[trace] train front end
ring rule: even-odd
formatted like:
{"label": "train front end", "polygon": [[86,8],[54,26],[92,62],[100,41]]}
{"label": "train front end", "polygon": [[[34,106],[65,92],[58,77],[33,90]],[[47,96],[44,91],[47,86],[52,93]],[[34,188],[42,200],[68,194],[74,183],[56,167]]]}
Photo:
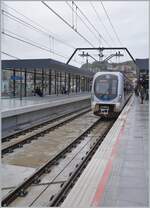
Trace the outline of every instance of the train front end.
{"label": "train front end", "polygon": [[93,113],[98,116],[105,117],[116,117],[120,111],[122,107],[123,95],[123,89],[122,91],[123,85],[122,81],[123,83],[122,77],[120,73],[112,72],[99,72],[94,76],[92,88],[91,103]]}

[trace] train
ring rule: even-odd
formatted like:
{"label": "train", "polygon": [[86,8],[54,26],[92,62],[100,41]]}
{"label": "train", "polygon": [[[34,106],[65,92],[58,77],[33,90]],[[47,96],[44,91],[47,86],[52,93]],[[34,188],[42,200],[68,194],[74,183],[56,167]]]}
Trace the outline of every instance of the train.
{"label": "train", "polygon": [[94,75],[92,84],[91,101],[91,105],[92,111],[94,115],[99,116],[103,118],[113,118],[117,117],[125,105],[130,96],[132,95],[133,91],[133,86],[131,81],[121,72],[116,72],[109,71],[105,72],[98,72]]}

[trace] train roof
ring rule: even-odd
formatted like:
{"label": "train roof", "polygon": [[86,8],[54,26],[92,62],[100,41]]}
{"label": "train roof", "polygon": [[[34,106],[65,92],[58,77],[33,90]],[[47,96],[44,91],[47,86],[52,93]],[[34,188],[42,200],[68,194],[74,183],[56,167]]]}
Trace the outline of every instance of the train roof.
{"label": "train roof", "polygon": [[103,72],[98,72],[93,76],[98,76],[104,74],[108,74],[119,75],[123,75],[123,73],[122,72],[118,72],[114,71],[116,72],[112,71],[101,71]]}
{"label": "train roof", "polygon": [[110,74],[114,75],[121,76],[125,77],[130,83],[132,81],[130,80],[129,79],[123,72],[117,71],[113,72],[115,71],[103,71],[101,72],[97,72],[94,76],[94,78],[104,74]]}

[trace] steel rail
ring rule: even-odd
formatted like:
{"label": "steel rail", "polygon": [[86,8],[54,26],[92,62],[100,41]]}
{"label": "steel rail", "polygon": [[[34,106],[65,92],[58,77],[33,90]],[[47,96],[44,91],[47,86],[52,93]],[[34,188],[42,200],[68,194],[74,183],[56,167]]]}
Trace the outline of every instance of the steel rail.
{"label": "steel rail", "polygon": [[85,110],[74,115],[70,116],[70,118],[66,118],[62,121],[58,122],[58,123],[53,125],[42,131],[34,134],[33,135],[28,137],[13,144],[11,144],[5,148],[4,147],[1,151],[2,156],[8,153],[12,153],[14,149],[23,147],[23,145],[28,143],[47,133],[48,132],[53,131],[54,129],[59,127],[60,126],[65,124],[82,115],[90,111],[90,109],[86,109],[88,110]]}
{"label": "steel rail", "polygon": [[70,152],[70,148],[71,149],[80,141],[91,131],[93,127],[97,125],[100,120],[100,117],[98,120],[91,124],[91,126],[79,136],[70,144],[63,150],[57,155],[46,163],[47,164],[42,165],[39,169],[37,169],[35,173],[34,173],[22,183],[17,187],[10,193],[5,196],[3,200],[2,198],[2,206],[7,206],[19,196],[24,196],[27,194],[27,190],[26,189],[34,183],[38,183],[40,181],[40,177],[42,174],[49,173],[51,169],[52,166],[57,165],[59,159],[64,157],[66,153]]}
{"label": "steel rail", "polygon": [[100,136],[99,137],[98,141],[94,144],[93,145],[91,149],[85,158],[81,162],[77,167],[73,173],[72,173],[70,177],[63,185],[60,191],[53,197],[51,203],[50,201],[49,207],[53,207],[60,206],[60,205],[64,200],[69,191],[73,186],[74,184],[77,180],[85,168],[100,145],[105,137],[112,126],[114,122],[115,121],[112,121],[106,131]]}
{"label": "steel rail", "polygon": [[[87,129],[70,144],[63,150],[57,155],[50,159],[46,164],[42,165],[39,169],[23,182],[18,186],[10,193],[7,194],[2,200],[2,206],[7,206],[18,197],[21,196],[21,197],[26,196],[27,192],[28,193],[26,189],[32,185],[33,184],[38,183],[40,182],[40,178],[42,175],[50,172],[53,166],[58,164],[58,160],[65,157],[67,152],[68,154],[72,148],[76,147],[76,145],[82,141],[85,136],[90,133],[93,128],[99,123],[100,119],[100,118],[96,121]],[[95,141],[91,147],[90,146],[91,151],[86,153],[88,153],[86,157],[82,160],[83,162],[77,165],[76,167],[77,169],[72,173],[74,174],[70,174],[70,178],[63,184],[62,188],[55,196],[51,198],[50,206],[56,206],[60,204],[65,198],[68,192],[80,175],[82,171],[83,171],[87,164],[90,160],[93,154],[94,154],[101,143],[112,126],[114,122],[117,118],[114,120],[112,120],[109,126],[106,130],[101,136],[98,136],[96,144]],[[130,96],[128,100],[127,102],[130,101]]]}
{"label": "steel rail", "polygon": [[[70,176],[69,180],[66,181],[63,185],[61,189],[51,200],[49,207],[53,207],[60,206],[62,202],[63,202],[71,188],[72,188],[87,165],[91,158],[98,148],[114,123],[117,120],[118,116],[116,119],[112,120],[112,121],[109,126],[104,133],[100,136],[99,137],[98,142],[94,144],[93,142],[93,145],[91,149],[87,155],[87,157],[85,157],[83,161],[79,164],[75,170]],[[132,95],[130,95],[127,100],[125,105],[129,102]],[[125,106],[124,106],[122,110],[123,110]]]}
{"label": "steel rail", "polygon": [[31,127],[30,128],[28,127],[22,130],[20,130],[14,133],[4,137],[2,137],[1,141],[3,142],[1,143],[6,142],[14,138],[14,137],[21,136],[21,135],[29,132],[35,129],[36,128],[38,128],[46,125],[56,121],[62,118],[66,118],[65,117],[73,114],[88,108],[89,107],[91,106],[86,106],[88,107],[85,107],[79,110],[75,110],[75,111],[64,114],[61,115],[57,117],[52,119],[48,119],[44,121],[39,122],[38,124],[34,125]]}

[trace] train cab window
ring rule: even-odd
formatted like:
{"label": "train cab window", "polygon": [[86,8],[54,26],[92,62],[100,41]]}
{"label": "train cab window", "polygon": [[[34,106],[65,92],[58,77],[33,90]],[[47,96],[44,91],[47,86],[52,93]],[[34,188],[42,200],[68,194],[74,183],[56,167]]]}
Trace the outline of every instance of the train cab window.
{"label": "train cab window", "polygon": [[118,80],[117,76],[109,74],[105,75],[102,75],[96,78],[94,86],[94,90],[96,97],[102,100],[110,100],[114,99],[117,95],[118,81]]}

